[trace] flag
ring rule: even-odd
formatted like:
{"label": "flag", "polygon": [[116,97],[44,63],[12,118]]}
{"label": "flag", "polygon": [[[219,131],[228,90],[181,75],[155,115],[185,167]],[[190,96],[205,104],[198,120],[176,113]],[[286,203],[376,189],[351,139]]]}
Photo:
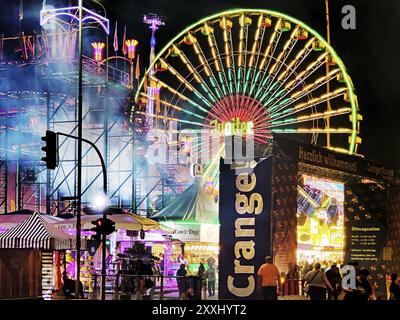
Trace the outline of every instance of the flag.
{"label": "flag", "polygon": [[140,76],[140,69],[139,60],[139,56],[138,54],[137,59],[135,72],[135,76],[136,80],[139,80]]}
{"label": "flag", "polygon": [[24,16],[23,11],[23,0],[20,1],[19,15],[19,19],[20,21],[23,20]]}
{"label": "flag", "polygon": [[127,53],[126,37],[126,25],[124,29],[123,39],[123,43],[122,52],[125,57]]}
{"label": "flag", "polygon": [[117,20],[116,22],[114,35],[113,48],[114,46],[114,51],[117,52],[118,50],[118,42],[117,27]]}

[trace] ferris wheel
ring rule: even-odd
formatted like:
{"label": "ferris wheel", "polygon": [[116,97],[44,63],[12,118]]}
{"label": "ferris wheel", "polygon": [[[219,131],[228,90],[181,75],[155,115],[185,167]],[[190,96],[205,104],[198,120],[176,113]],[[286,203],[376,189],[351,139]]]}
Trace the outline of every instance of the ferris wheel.
{"label": "ferris wheel", "polygon": [[324,146],[341,153],[355,154],[361,141],[359,134],[362,117],[359,113],[357,98],[352,81],[342,61],[332,47],[315,31],[300,21],[279,12],[255,9],[238,9],[220,13],[206,18],[188,27],[169,42],[157,55],[141,82],[136,97],[137,108],[133,109],[131,116],[136,112],[146,113],[151,119],[151,127],[167,129],[172,121],[176,121],[181,129],[188,128],[230,130],[234,129],[251,132],[256,142],[263,144],[270,143],[275,133],[293,135],[312,143]]}

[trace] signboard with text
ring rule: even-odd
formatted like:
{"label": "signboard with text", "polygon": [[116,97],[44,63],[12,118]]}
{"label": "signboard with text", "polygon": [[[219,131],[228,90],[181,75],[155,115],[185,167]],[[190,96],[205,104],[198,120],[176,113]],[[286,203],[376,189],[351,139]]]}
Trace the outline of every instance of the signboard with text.
{"label": "signboard with text", "polygon": [[200,241],[200,237],[201,225],[196,223],[191,223],[171,222],[164,222],[163,224],[170,228],[174,229],[175,230],[173,234],[172,233],[173,238],[174,238],[183,242],[198,242]]}
{"label": "signboard with text", "polygon": [[387,219],[388,213],[385,200],[387,196],[385,191],[380,189],[379,186],[372,184],[349,184],[346,186],[345,197],[346,229],[346,263],[353,262],[358,262],[360,267],[369,269],[373,278],[378,284],[377,295],[385,295],[384,249],[385,245],[385,236],[387,232]]}
{"label": "signboard with text", "polygon": [[400,171],[396,168],[371,162],[361,157],[339,153],[335,152],[323,147],[310,144],[303,143],[297,140],[284,137],[280,135],[276,135],[274,138],[274,155],[279,157],[280,156],[286,159],[313,166],[333,170],[347,174],[392,183],[400,183]]}
{"label": "signboard with text", "polygon": [[219,275],[219,299],[258,299],[257,282],[257,270],[265,261],[265,257],[271,254],[271,196],[272,166],[273,160],[270,158],[257,163],[231,164],[225,164],[221,159],[220,170],[220,205],[219,210],[220,232]]}

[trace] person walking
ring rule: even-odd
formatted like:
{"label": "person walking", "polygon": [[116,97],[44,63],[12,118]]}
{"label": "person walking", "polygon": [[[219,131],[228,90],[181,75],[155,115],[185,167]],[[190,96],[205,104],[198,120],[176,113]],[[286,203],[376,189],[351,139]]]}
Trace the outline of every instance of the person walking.
{"label": "person walking", "polygon": [[338,296],[340,291],[340,287],[342,279],[339,269],[336,264],[332,264],[330,269],[325,273],[328,280],[334,290],[333,291],[329,290],[328,291],[328,300],[338,300]]}
{"label": "person walking", "polygon": [[204,260],[200,260],[200,264],[198,270],[197,277],[198,275],[198,284],[200,285],[201,295],[204,291],[205,292],[206,287],[205,286],[205,277],[206,273],[205,268],[203,261]]}
{"label": "person walking", "polygon": [[207,258],[207,262],[208,266],[215,265],[216,261],[214,257],[211,256]]}
{"label": "person walking", "polygon": [[373,293],[373,289],[371,283],[368,279],[369,275],[370,277],[370,273],[367,269],[363,268],[365,269],[360,269],[360,270],[357,275],[356,282],[356,287],[352,289],[350,288],[346,289],[345,291],[346,293],[344,299],[346,301],[364,301],[371,300]]}
{"label": "person walking", "polygon": [[333,292],[334,290],[331,285],[325,274],[321,269],[321,263],[316,263],[313,271],[309,271],[304,278],[309,288],[308,290],[308,294],[311,300],[326,300],[327,291],[326,288],[327,288]]}
{"label": "person walking", "polygon": [[197,274],[200,279],[203,279],[204,277],[205,271],[205,267],[202,260],[201,262],[200,260],[200,264],[198,270],[198,274]]}
{"label": "person walking", "polygon": [[391,275],[390,294],[390,300],[399,301],[400,301],[400,292],[399,279],[398,274],[393,274]]}
{"label": "person walking", "polygon": [[182,263],[176,274],[177,279],[177,283],[179,292],[179,299],[182,300],[186,300],[187,296],[188,285],[187,284],[187,277],[186,279],[187,274],[186,265]]}
{"label": "person walking", "polygon": [[215,296],[215,288],[216,274],[216,270],[214,265],[212,263],[208,268],[206,272],[208,284],[208,291],[209,297],[211,297]]}
{"label": "person walking", "polygon": [[273,264],[273,258],[268,255],[265,259],[266,263],[261,266],[258,271],[258,285],[262,290],[263,300],[278,300],[278,287],[280,291],[280,274],[277,266]]}

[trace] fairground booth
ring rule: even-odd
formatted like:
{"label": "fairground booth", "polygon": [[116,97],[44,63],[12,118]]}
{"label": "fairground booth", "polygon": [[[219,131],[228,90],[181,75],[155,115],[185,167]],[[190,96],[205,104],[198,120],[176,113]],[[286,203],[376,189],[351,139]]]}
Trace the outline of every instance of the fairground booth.
{"label": "fairground booth", "polygon": [[[210,258],[216,261],[218,257],[219,247],[218,198],[208,193],[204,187],[201,179],[197,179],[192,185],[183,192],[180,196],[159,212],[152,216],[152,218],[158,220],[161,224],[174,230],[172,236],[175,240],[168,247],[160,243],[153,245],[153,254],[158,255],[163,255],[164,259],[168,260],[170,267],[169,275],[175,275],[177,270],[182,262],[187,264],[189,274],[196,275],[201,262],[207,266],[207,262]],[[166,251],[169,254],[165,255]]]}
{"label": "fairground booth", "polygon": [[[0,298],[37,298],[50,299],[53,293],[61,289],[65,280],[66,260],[66,250],[71,250],[75,249],[75,237],[67,234],[48,222],[39,213],[35,212],[28,219],[0,234]],[[82,248],[85,248],[86,242],[82,240]]]}
{"label": "fairground booth", "polygon": [[[357,261],[361,267],[368,268],[371,272],[373,281],[378,284],[377,295],[386,295],[386,277],[400,268],[398,257],[399,253],[400,212],[399,201],[399,170],[376,164],[361,157],[346,155],[277,135],[274,139],[273,151],[270,157],[247,163],[226,164],[221,160],[219,221],[221,226],[219,264],[220,269],[219,294],[222,299],[256,298],[256,273],[266,256],[272,256],[284,279],[300,279],[305,272],[311,270],[313,263],[320,262],[324,268],[334,263],[341,265]],[[297,295],[302,292],[297,283],[290,288],[286,287],[286,294]]]}
{"label": "fairground booth", "polygon": [[[25,210],[0,216],[0,298],[28,298],[61,299],[71,296],[75,289],[76,265],[77,260],[75,243],[77,218],[63,219]],[[160,243],[162,247],[171,242],[171,234],[174,230],[165,226],[161,226],[156,221],[120,210],[113,210],[114,214],[107,215],[115,222],[116,232],[109,236],[106,242],[106,270],[107,276],[106,287],[109,293],[116,285],[116,276],[122,267],[123,259],[118,257],[137,242],[143,242],[147,251],[152,252],[152,247]],[[102,252],[102,245],[97,241],[91,240],[93,223],[103,215],[87,214],[81,217],[81,260],[80,277],[82,285],[82,294],[89,293],[88,297],[95,298],[99,287],[99,279],[95,276],[101,274]]]}
{"label": "fairground booth", "polygon": [[[164,246],[170,237],[170,233],[175,232],[170,228],[162,226],[154,220],[135,214],[116,209],[109,209],[114,213],[106,215],[115,223],[116,231],[109,236],[106,243],[107,273],[112,281],[119,268],[118,255],[123,253],[134,245],[135,242],[143,242],[147,251],[151,252],[153,246],[160,242]],[[97,241],[88,241],[88,250],[84,259],[85,265],[88,264],[88,270],[81,270],[81,276],[86,280],[84,284],[89,288],[93,279],[93,274],[100,274],[101,270],[102,248],[101,244]],[[91,214],[81,216],[81,222],[82,234],[89,237],[93,234],[92,227],[97,219],[102,218],[102,214]],[[57,222],[53,225],[71,235],[75,234],[77,218],[72,218]],[[73,266],[70,271],[75,272]]]}

